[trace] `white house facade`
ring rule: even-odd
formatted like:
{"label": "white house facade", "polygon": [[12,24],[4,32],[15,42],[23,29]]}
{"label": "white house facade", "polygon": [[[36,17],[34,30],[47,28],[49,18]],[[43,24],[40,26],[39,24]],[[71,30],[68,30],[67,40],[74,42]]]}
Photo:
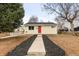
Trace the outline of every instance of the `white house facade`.
{"label": "white house facade", "polygon": [[53,23],[48,22],[50,23],[36,23],[32,22],[34,23],[28,23],[24,24],[24,27],[23,25],[22,30],[20,26],[20,31],[22,31],[27,34],[57,34],[57,24]]}

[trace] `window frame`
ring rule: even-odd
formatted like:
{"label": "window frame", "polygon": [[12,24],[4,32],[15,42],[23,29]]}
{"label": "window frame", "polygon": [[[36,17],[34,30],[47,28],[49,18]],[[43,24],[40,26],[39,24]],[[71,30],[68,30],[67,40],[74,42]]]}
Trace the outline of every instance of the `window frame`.
{"label": "window frame", "polygon": [[29,26],[28,29],[30,30],[34,30],[34,26]]}

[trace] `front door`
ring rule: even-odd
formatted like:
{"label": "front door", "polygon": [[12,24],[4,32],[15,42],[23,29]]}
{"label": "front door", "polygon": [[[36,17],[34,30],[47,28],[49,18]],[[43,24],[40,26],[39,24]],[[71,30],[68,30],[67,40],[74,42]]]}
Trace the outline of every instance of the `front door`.
{"label": "front door", "polygon": [[41,33],[41,26],[38,26],[38,33]]}

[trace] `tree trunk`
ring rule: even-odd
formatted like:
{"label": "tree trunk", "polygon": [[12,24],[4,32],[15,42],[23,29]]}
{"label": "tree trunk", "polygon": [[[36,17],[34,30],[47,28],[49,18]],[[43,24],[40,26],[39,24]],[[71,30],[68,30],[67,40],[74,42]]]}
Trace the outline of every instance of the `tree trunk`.
{"label": "tree trunk", "polygon": [[74,25],[73,22],[70,22],[71,30],[72,34],[75,35],[74,29]]}
{"label": "tree trunk", "polygon": [[70,29],[71,28],[68,28],[68,32],[71,32]]}

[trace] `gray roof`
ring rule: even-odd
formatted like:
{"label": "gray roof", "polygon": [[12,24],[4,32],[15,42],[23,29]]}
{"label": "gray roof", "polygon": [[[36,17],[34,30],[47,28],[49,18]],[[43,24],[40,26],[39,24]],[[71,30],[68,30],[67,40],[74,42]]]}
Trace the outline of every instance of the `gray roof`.
{"label": "gray roof", "polygon": [[51,22],[37,22],[39,23],[35,22],[30,22],[23,25],[28,26],[42,26],[40,25],[45,26],[56,26],[58,24]]}

